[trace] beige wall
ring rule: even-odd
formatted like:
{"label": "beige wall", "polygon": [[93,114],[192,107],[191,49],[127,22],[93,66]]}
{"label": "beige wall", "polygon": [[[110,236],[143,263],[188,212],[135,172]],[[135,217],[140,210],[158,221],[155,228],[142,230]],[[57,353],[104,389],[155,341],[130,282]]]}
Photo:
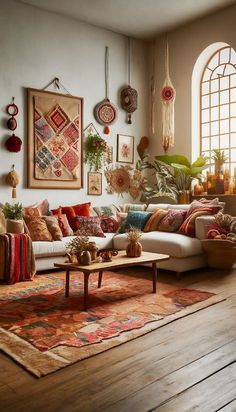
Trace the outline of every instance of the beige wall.
{"label": "beige wall", "polygon": [[[104,74],[104,60],[105,46],[109,46],[110,92],[110,100],[119,107],[117,122],[111,126],[111,135],[107,137],[108,143],[114,147],[114,162],[116,158],[116,137],[118,133],[135,136],[135,147],[142,136],[148,134],[148,116],[147,43],[136,40],[132,40],[132,84],[137,90],[139,95],[138,104],[138,109],[133,116],[133,125],[128,125],[125,121],[125,112],[120,108],[119,95],[120,88],[127,84],[127,37],[64,17],[54,13],[48,12],[11,0],[0,0],[0,154],[0,202],[11,201],[11,189],[5,185],[5,177],[14,162],[20,178],[17,200],[27,204],[48,198],[52,207],[63,203],[71,204],[88,201],[98,204],[113,202],[118,203],[132,200],[128,195],[123,198],[113,195],[106,195],[106,182],[103,176],[103,196],[87,196],[87,167],[84,171],[84,189],[78,190],[49,190],[27,189],[26,185],[27,169],[27,115],[25,93],[27,87],[42,89],[57,75],[72,95],[84,97],[84,127],[92,121],[99,132],[103,133],[103,127],[96,122],[93,115],[93,107],[105,97]],[[23,150],[18,153],[10,153],[5,148],[5,140],[11,133],[6,127],[6,107],[11,101],[13,95],[19,108],[19,114],[17,118],[18,126],[16,133],[23,141]]]}
{"label": "beige wall", "polygon": [[[170,74],[172,82],[176,90],[175,113],[175,147],[170,150],[169,154],[177,153],[187,155],[190,159],[192,154],[191,133],[191,88],[192,74],[194,66],[198,57],[206,47],[213,43],[219,42],[223,42],[227,43],[236,49],[236,32],[235,28],[236,14],[236,5],[186,25],[179,29],[168,33],[170,64]],[[156,111],[155,115],[156,121],[156,127],[155,134],[151,140],[151,150],[152,154],[163,154],[162,144],[161,113],[160,93],[164,80],[164,58],[165,36],[161,36],[156,39],[156,50],[155,54],[156,64]]]}

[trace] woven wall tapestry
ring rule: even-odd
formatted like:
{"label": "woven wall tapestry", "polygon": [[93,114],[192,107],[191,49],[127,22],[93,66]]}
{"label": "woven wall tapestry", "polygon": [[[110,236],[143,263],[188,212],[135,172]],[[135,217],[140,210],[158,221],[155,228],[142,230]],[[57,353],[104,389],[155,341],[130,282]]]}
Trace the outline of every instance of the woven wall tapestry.
{"label": "woven wall tapestry", "polygon": [[83,169],[82,154],[82,121],[83,99],[78,97],[33,89],[28,89],[28,187],[33,188],[41,188],[78,189],[82,187],[82,173]]}

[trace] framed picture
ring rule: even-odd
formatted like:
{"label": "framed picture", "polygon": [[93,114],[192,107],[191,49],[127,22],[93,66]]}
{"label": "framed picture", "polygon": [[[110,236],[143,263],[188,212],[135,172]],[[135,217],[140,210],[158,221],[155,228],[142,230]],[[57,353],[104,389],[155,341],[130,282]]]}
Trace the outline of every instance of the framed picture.
{"label": "framed picture", "polygon": [[102,195],[102,173],[98,172],[88,172],[88,195]]}
{"label": "framed picture", "polygon": [[83,134],[84,132],[84,138],[85,138],[89,137],[87,136],[91,134],[94,135],[99,135],[99,134],[93,123],[91,123],[84,129]]}
{"label": "framed picture", "polygon": [[124,163],[131,163],[131,165],[134,161],[134,136],[124,135],[118,134],[117,137],[117,162]]}
{"label": "framed picture", "polygon": [[83,121],[83,98],[51,92],[34,89],[27,89],[28,107],[28,188],[65,189],[80,189],[83,185],[83,167],[82,150],[83,144],[82,140],[83,134],[82,119]]}

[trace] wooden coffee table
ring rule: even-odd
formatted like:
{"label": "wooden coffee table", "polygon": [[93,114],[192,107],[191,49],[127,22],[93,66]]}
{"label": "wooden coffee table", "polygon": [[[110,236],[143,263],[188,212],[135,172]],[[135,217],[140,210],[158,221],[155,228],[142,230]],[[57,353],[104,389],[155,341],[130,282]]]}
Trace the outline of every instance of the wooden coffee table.
{"label": "wooden coffee table", "polygon": [[157,270],[156,263],[162,261],[170,259],[169,255],[147,252],[142,252],[141,256],[136,258],[128,257],[127,256],[125,251],[119,251],[118,255],[114,257],[111,262],[107,262],[93,263],[88,266],[83,266],[78,264],[72,263],[54,263],[54,266],[58,268],[65,269],[66,275],[65,296],[68,297],[69,295],[70,271],[79,271],[83,273],[84,277],[84,310],[87,311],[88,303],[88,285],[89,275],[92,273],[98,272],[98,288],[100,288],[102,283],[102,275],[105,270],[110,270],[142,264],[151,263],[152,265],[153,293],[157,293],[156,292]]}

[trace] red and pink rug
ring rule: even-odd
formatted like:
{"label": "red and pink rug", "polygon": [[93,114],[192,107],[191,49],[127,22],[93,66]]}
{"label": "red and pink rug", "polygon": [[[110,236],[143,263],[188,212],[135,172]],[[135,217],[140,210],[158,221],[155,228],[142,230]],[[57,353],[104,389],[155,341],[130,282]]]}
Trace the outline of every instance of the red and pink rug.
{"label": "red and pink rug", "polygon": [[221,300],[213,293],[191,289],[180,289],[168,284],[158,283],[158,294],[152,294],[152,283],[150,279],[109,272],[104,273],[102,289],[97,289],[97,274],[91,275],[89,281],[89,307],[88,312],[83,312],[83,278],[81,274],[75,272],[71,275],[70,298],[64,298],[64,277],[63,273],[35,276],[33,281],[20,283],[10,286],[0,285],[0,348],[35,375],[40,377],[70,364],[128,341],[153,330],[164,324],[213,304]]}

